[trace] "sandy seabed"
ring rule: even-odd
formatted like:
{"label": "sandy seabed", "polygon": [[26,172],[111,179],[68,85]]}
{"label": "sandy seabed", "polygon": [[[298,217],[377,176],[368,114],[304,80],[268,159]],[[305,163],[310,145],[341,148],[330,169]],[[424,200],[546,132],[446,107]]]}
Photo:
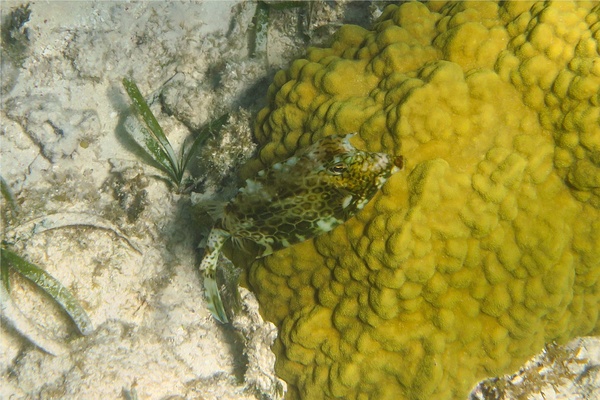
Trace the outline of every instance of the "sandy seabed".
{"label": "sandy seabed", "polygon": [[[189,196],[175,194],[159,173],[136,155],[123,137],[123,121],[130,104],[121,84],[122,77],[131,77],[151,102],[152,109],[176,149],[190,133],[227,111],[234,115],[229,124],[200,151],[196,169],[205,171],[204,191],[214,196],[243,161],[252,154],[251,116],[261,105],[272,73],[303,52],[305,41],[296,29],[302,22],[302,10],[272,11],[267,43],[256,43],[252,22],[258,3],[236,1],[158,2],[49,2],[31,2],[29,20],[11,28],[12,42],[2,41],[0,173],[15,195],[21,212],[3,232],[16,251],[42,266],[72,291],[90,316],[95,330],[83,338],[59,309],[25,280],[13,275],[11,297],[18,308],[52,340],[65,346],[54,356],[41,351],[4,324],[0,331],[0,398],[13,399],[37,398],[241,399],[279,398],[286,385],[273,372],[274,356],[268,348],[277,334],[274,325],[262,321],[253,295],[243,289],[244,310],[230,327],[216,323],[206,309],[197,265],[197,245],[209,228],[192,220]],[[505,378],[506,385],[529,399],[599,399],[600,352],[597,339],[586,338],[571,343],[562,360],[543,354],[515,375]],[[333,6],[318,2],[320,12],[309,21],[313,25],[326,21],[330,29],[340,22],[350,2]],[[4,35],[13,12],[25,3],[4,1],[0,4]],[[511,398],[480,385],[471,396],[480,399]],[[372,9],[366,19],[377,15]]]}
{"label": "sandy seabed", "polygon": [[[194,398],[253,399],[262,394],[273,397],[282,386],[272,373],[274,358],[268,347],[276,335],[274,325],[261,322],[253,296],[245,292],[246,310],[234,326],[222,326],[213,321],[205,306],[199,273],[196,246],[207,226],[198,228],[190,219],[190,197],[175,194],[157,171],[142,161],[123,138],[123,120],[130,103],[121,84],[122,77],[131,77],[152,101],[152,108],[176,150],[190,132],[229,110],[237,115],[219,138],[211,139],[197,163],[210,169],[207,191],[253,151],[247,114],[240,110],[241,105],[253,106],[246,92],[266,78],[264,60],[249,58],[247,36],[256,5],[237,2],[160,2],[138,3],[112,2],[33,2],[28,22],[13,28],[16,50],[3,46],[2,63],[2,142],[1,173],[19,203],[20,213],[8,228],[19,232],[14,248],[42,266],[72,291],[88,313],[96,330],[85,338],[78,335],[72,325],[52,303],[21,278],[13,276],[11,296],[17,306],[53,340],[67,344],[64,353],[53,356],[42,352],[4,326],[0,338],[1,398],[122,398],[136,394],[140,398]],[[2,2],[3,25],[21,4]]]}

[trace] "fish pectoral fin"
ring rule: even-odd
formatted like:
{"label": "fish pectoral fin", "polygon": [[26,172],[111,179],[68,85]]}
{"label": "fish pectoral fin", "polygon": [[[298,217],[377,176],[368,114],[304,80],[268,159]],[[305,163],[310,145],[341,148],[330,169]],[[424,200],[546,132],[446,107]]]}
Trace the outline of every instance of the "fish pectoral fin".
{"label": "fish pectoral fin", "polygon": [[207,273],[208,270],[204,270],[204,282],[205,296],[207,303],[207,307],[216,320],[222,323],[228,323],[229,321],[226,314],[220,294],[216,280],[216,276]]}
{"label": "fish pectoral fin", "polygon": [[199,212],[204,212],[208,214],[214,221],[221,219],[224,215],[224,207],[225,203],[221,201],[204,201],[198,204],[193,207],[194,211]]}

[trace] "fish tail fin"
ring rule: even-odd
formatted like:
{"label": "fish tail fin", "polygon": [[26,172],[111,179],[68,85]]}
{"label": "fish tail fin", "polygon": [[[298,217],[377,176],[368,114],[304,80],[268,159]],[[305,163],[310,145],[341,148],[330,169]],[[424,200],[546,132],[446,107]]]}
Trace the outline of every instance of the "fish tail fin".
{"label": "fish tail fin", "polygon": [[219,322],[224,323],[229,322],[222,301],[217,284],[216,275],[220,251],[224,243],[230,236],[226,231],[218,228],[213,228],[209,235],[207,245],[205,249],[205,254],[200,265],[204,280],[205,297],[207,302],[207,307],[212,314]]}
{"label": "fish tail fin", "polygon": [[207,303],[207,307],[215,319],[224,324],[229,322],[220,295],[214,273],[210,274],[205,269],[204,274],[204,283],[205,295]]}

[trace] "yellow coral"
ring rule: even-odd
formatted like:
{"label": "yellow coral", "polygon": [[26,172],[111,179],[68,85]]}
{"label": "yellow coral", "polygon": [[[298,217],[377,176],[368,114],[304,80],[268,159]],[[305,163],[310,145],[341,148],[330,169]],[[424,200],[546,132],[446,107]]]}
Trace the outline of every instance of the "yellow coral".
{"label": "yellow coral", "polygon": [[356,146],[405,156],[407,174],[395,174],[362,213],[327,235],[295,246],[254,263],[247,276],[263,307],[264,315],[281,329],[275,347],[278,373],[289,382],[291,398],[402,399],[462,399],[477,379],[514,370],[548,342],[599,331],[600,273],[600,5],[596,2],[516,2],[407,3],[388,7],[371,31],[344,25],[329,49],[309,49],[306,59],[295,61],[287,71],[278,72],[269,93],[269,106],[258,115],[256,135],[263,144],[259,157],[247,168],[247,174],[288,156],[296,149],[328,134],[360,131]]}

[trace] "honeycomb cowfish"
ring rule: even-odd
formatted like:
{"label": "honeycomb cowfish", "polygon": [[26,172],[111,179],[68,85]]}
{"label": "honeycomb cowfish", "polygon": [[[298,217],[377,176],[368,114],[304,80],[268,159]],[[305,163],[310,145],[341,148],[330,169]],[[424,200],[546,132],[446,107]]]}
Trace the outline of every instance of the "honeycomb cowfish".
{"label": "honeycomb cowfish", "polygon": [[328,136],[299,151],[293,156],[257,173],[255,178],[247,179],[234,198],[217,211],[218,218],[208,237],[205,253],[200,265],[204,278],[204,286],[209,310],[216,319],[223,323],[228,322],[216,280],[217,261],[223,244],[230,238],[236,241],[249,240],[259,245],[263,250],[259,257],[268,255],[276,251],[330,231],[353,216],[367,204],[391,175],[403,167],[403,157],[358,150],[349,142],[353,134]]}

